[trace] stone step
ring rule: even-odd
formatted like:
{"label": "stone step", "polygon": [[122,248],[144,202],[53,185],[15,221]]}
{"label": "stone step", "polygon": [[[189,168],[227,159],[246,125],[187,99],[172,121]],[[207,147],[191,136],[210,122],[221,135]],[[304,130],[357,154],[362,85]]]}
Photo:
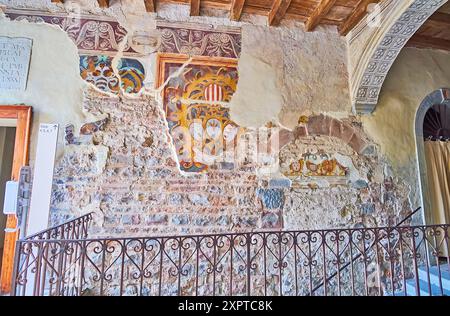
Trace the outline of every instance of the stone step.
{"label": "stone step", "polygon": [[[442,291],[440,287],[433,284],[430,286],[428,282],[419,279],[420,296],[442,296],[442,292],[444,296],[449,296],[450,294],[450,288],[442,288]],[[418,293],[416,291],[416,284],[415,279],[411,279],[406,281],[406,291],[408,296],[418,296]],[[431,286],[431,294],[430,292],[430,288]]]}
{"label": "stone step", "polygon": [[[450,290],[450,273],[448,264],[444,264],[440,265],[440,272],[441,276],[439,278],[439,267],[437,266],[433,266],[429,268],[429,273],[430,283],[435,286],[440,287],[440,280],[441,280],[443,288],[448,289]],[[427,268],[425,267],[419,267],[418,272],[420,280],[424,281],[424,282],[428,283],[428,275]]]}

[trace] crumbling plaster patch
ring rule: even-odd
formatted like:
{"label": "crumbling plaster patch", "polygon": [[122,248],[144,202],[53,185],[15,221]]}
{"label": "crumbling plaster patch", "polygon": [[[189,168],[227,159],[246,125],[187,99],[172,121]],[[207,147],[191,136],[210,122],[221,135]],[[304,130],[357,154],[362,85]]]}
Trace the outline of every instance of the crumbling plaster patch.
{"label": "crumbling plaster patch", "polygon": [[51,25],[30,23],[26,21],[11,21],[0,17],[0,36],[33,38],[32,54],[27,88],[25,92],[0,91],[0,103],[12,105],[17,104],[25,104],[33,107],[33,129],[31,135],[30,156],[32,160],[35,152],[39,123],[60,123],[60,129],[58,141],[58,157],[61,156],[64,142],[64,127],[68,124],[74,124],[78,131],[84,122],[97,119],[92,114],[82,111],[83,90],[86,84],[81,78],[79,72],[79,59],[77,49],[66,33],[59,28]]}
{"label": "crumbling plaster patch", "polygon": [[[300,28],[290,28],[284,27],[272,28],[250,25],[242,25],[242,52],[239,64],[240,76],[237,92],[230,105],[232,116],[244,126],[260,126],[268,121],[273,120],[292,130],[297,125],[299,116],[307,110],[312,110],[318,112],[345,112],[350,113],[351,106],[349,96],[346,57],[347,52],[345,40],[341,38],[334,29],[323,29],[319,32],[307,33]],[[252,108],[260,107],[256,117],[249,116],[244,119],[239,113],[246,111],[250,102],[254,102]]]}

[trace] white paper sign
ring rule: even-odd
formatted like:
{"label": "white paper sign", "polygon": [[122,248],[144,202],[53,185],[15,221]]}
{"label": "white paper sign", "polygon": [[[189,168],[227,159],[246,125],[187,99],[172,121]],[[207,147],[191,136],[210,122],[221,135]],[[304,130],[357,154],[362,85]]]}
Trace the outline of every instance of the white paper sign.
{"label": "white paper sign", "polygon": [[36,156],[34,170],[33,182],[28,220],[27,235],[31,235],[47,228],[48,224],[52,185],[58,130],[58,124],[40,124],[37,145]]}
{"label": "white paper sign", "polygon": [[0,90],[25,91],[27,84],[28,76],[32,45],[32,40],[27,38],[20,38],[0,37]]}
{"label": "white paper sign", "polygon": [[15,215],[17,211],[18,189],[18,182],[12,181],[7,181],[6,183],[5,192],[4,205],[3,210],[3,214],[8,215]]}

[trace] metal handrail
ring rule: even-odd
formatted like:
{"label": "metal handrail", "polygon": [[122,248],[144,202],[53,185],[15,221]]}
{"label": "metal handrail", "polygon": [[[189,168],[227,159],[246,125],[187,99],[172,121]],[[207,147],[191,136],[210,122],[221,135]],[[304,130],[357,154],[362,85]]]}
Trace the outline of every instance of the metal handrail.
{"label": "metal handrail", "polygon": [[[324,281],[323,281],[312,290],[307,296],[308,296],[312,295],[326,283],[330,281],[339,274],[345,269],[352,264],[363,255],[361,254],[358,255],[352,258],[353,259],[343,266]],[[422,208],[420,207],[419,207],[408,215],[404,219],[394,226],[396,228],[400,227],[400,226],[414,215]],[[377,242],[375,241],[374,241],[369,248],[373,247],[373,245]]]}
{"label": "metal handrail", "polygon": [[[87,227],[91,221],[93,212],[88,213],[56,226],[50,227],[31,235],[25,237],[19,240],[26,240],[43,239],[48,240],[57,237],[61,237],[58,239],[70,239],[64,237],[64,233],[66,232],[72,231],[71,240],[74,237],[83,239],[87,237]],[[82,228],[81,235],[77,234],[75,230],[76,227]]]}
{"label": "metal handrail", "polygon": [[[14,278],[14,295],[129,295],[128,289],[139,295],[223,295],[269,295],[274,292],[280,295],[327,295],[331,293],[347,293],[350,289],[355,296],[364,289],[365,295],[381,295],[402,290],[405,295],[413,291],[406,288],[406,281],[411,279],[413,270],[416,280],[415,291],[420,294],[418,269],[425,267],[429,277],[430,270],[427,259],[429,255],[436,259],[443,254],[450,245],[450,225],[402,225],[421,209],[418,208],[395,226],[381,227],[367,227],[315,230],[267,231],[165,236],[88,238],[83,228],[72,234],[73,225],[89,223],[92,214],[71,221],[18,241]],[[390,268],[380,269],[379,262],[389,264]],[[448,267],[442,269],[450,268],[450,257],[446,255]],[[439,290],[443,295],[446,290],[442,285]],[[435,250],[432,254],[426,250],[430,247]],[[364,261],[354,263],[361,256]],[[387,272],[387,280],[380,275]],[[371,283],[375,275],[378,283]],[[331,280],[337,276],[337,283]],[[64,231],[69,228],[69,235]],[[378,267],[373,271],[373,264]]]}

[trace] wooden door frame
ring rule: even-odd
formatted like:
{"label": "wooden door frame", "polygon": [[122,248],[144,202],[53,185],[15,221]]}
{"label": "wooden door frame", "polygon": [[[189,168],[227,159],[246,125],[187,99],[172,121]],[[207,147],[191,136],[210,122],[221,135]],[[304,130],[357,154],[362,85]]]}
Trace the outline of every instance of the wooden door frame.
{"label": "wooden door frame", "polygon": [[[29,154],[30,131],[32,116],[32,107],[23,105],[0,105],[0,119],[17,119],[12,171],[12,180],[17,181],[19,177],[20,168],[28,164]],[[6,294],[11,292],[12,276],[14,266],[15,250],[16,242],[19,236],[19,231],[5,233],[4,249],[2,261],[2,267],[0,277],[0,294]],[[15,228],[17,223],[16,217],[13,215],[8,215],[7,218],[6,228]]]}

